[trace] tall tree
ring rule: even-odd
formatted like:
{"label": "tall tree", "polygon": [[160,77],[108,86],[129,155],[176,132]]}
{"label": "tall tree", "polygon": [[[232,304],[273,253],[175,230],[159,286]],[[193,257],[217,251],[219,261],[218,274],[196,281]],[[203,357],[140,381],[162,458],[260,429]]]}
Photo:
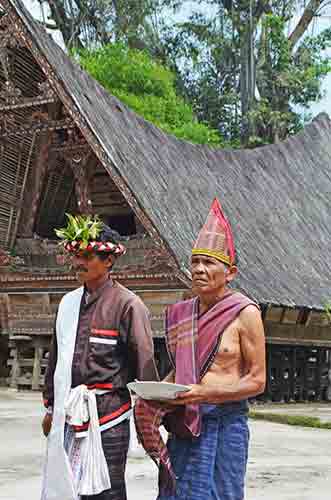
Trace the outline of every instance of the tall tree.
{"label": "tall tree", "polygon": [[61,30],[66,45],[69,49],[74,48],[90,48],[111,42],[125,41],[131,48],[146,48],[148,42],[155,41],[156,21],[161,18],[163,11],[174,12],[181,3],[177,0],[43,0],[48,4],[50,12],[50,18],[47,22],[47,27]]}
{"label": "tall tree", "polygon": [[[311,103],[318,101],[321,97],[321,85],[325,76],[330,72],[330,64],[325,54],[325,49],[330,46],[331,32],[327,30],[317,36],[311,36],[309,29],[313,20],[322,13],[328,0],[272,0],[198,0],[190,3],[191,12],[186,17],[186,21],[179,21],[175,13],[188,6],[185,0],[46,0],[50,7],[52,20],[62,32],[68,47],[88,48],[101,46],[110,42],[121,42],[132,48],[145,50],[157,60],[171,69],[176,76],[177,91],[190,101],[199,120],[217,128],[225,140],[237,146],[239,138],[242,145],[255,145],[261,143],[277,141],[298,130],[302,123],[302,115],[298,107],[308,110]],[[298,21],[292,26],[294,17]]]}
{"label": "tall tree", "polygon": [[[187,61],[186,67],[181,63],[177,68],[182,74],[189,93],[193,98],[201,118],[209,120],[212,114],[215,126],[219,120],[219,128],[226,133],[232,135],[240,128],[241,143],[245,145],[280,140],[296,129],[300,122],[300,114],[295,106],[299,104],[307,107],[321,97],[321,83],[330,70],[330,65],[324,51],[330,45],[330,29],[314,38],[308,34],[313,19],[322,12],[323,6],[327,4],[327,0],[311,0],[306,4],[301,5],[297,0],[203,0],[205,8],[203,13],[192,13],[188,22],[175,26],[173,39],[177,44],[177,53]],[[212,110],[210,106],[206,109],[206,96],[211,99]],[[290,29],[293,17],[299,19],[291,31]],[[169,45],[173,51],[173,42]]]}

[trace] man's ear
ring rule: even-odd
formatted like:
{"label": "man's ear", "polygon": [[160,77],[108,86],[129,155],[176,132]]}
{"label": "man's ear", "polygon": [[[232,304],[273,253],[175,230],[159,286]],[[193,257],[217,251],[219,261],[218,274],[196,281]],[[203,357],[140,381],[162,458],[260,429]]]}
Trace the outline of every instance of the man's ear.
{"label": "man's ear", "polygon": [[236,276],[238,272],[238,269],[234,264],[226,269],[226,279],[227,283],[231,282]]}
{"label": "man's ear", "polygon": [[108,259],[107,260],[109,270],[111,270],[115,262],[115,257],[113,255],[109,255]]}

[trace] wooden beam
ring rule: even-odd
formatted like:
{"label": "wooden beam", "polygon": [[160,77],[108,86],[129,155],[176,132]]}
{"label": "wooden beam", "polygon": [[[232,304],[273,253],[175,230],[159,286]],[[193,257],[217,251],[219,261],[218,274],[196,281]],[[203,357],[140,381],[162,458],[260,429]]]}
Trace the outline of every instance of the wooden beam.
{"label": "wooden beam", "polygon": [[92,213],[92,200],[91,185],[95,170],[97,162],[93,161],[94,156],[92,151],[90,150],[89,154],[78,163],[75,163],[74,157],[68,159],[75,178],[75,190],[78,206],[79,212],[84,213]]}
{"label": "wooden beam", "polygon": [[275,323],[267,321],[265,323],[265,327],[267,342],[274,343],[289,343],[297,345],[304,345],[307,343],[310,345],[324,345],[326,346],[331,344],[331,330],[330,326],[310,326],[308,329],[305,325],[293,324],[285,324]]}
{"label": "wooden beam", "polygon": [[281,316],[280,318],[280,322],[281,324],[284,323],[285,318],[287,310],[287,309],[285,306],[282,310]]}
{"label": "wooden beam", "polygon": [[309,326],[312,316],[312,310],[310,310],[307,315],[307,317],[305,321],[304,322],[304,326],[307,327]]}
{"label": "wooden beam", "polygon": [[[52,212],[53,207],[56,202],[57,196],[58,193],[61,187],[66,174],[66,168],[63,168],[61,171],[57,180],[55,190],[53,187],[53,191],[51,195],[51,199],[49,203],[47,204],[47,208]],[[65,211],[65,207],[63,207],[64,209]]]}
{"label": "wooden beam", "polygon": [[17,211],[17,201],[18,189],[18,185],[20,174],[22,158],[22,145],[19,149],[18,162],[17,160],[16,173],[14,187],[13,191],[13,195],[15,202],[15,204],[11,206],[10,212],[6,242],[6,246],[10,246],[11,248],[12,236],[13,232],[12,231],[12,225],[14,221],[15,208]]}
{"label": "wooden beam", "polygon": [[36,134],[34,134],[31,141],[29,152],[25,168],[23,181],[18,202],[18,210],[16,216],[14,228],[11,237],[10,246],[12,249],[15,243],[19,225],[19,223],[22,211],[22,208],[27,180],[29,175],[31,165],[31,161],[36,139]]}
{"label": "wooden beam", "polygon": [[1,105],[0,108],[0,112],[8,111],[11,110],[22,109],[32,107],[40,106],[46,104],[51,104],[57,102],[57,99],[52,98],[44,99],[28,98],[24,98],[21,102],[13,104]]}
{"label": "wooden beam", "polygon": [[41,140],[39,152],[39,156],[34,166],[34,173],[33,178],[31,175],[31,183],[28,190],[26,190],[23,201],[24,211],[20,223],[18,234],[24,237],[32,237],[33,231],[38,213],[39,205],[41,196],[41,192],[46,174],[48,165],[49,148],[51,143],[51,135],[47,133]]}

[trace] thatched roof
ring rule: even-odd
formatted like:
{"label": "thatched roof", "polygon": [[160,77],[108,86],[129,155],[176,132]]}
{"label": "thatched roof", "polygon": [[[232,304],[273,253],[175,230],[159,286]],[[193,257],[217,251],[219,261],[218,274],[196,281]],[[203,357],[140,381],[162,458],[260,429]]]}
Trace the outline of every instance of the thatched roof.
{"label": "thatched roof", "polygon": [[19,0],[9,0],[27,29],[35,55],[39,53],[52,68],[51,83],[57,86],[80,115],[81,123],[87,124],[91,133],[89,140],[93,148],[101,147],[103,151],[102,162],[111,175],[118,177],[132,197],[130,203],[143,211],[159,236],[174,256],[183,275],[188,275],[190,252],[194,240],[207,214],[213,197],[218,196],[233,227],[239,256],[240,277],[238,283],[241,289],[254,296],[262,303],[320,308],[331,295],[330,279],[331,259],[330,253],[331,245],[331,122],[327,115],[322,114],[301,133],[280,144],[247,151],[225,151],[191,144],[167,135],[129,110],[71,61],[46,33],[31,17]]}

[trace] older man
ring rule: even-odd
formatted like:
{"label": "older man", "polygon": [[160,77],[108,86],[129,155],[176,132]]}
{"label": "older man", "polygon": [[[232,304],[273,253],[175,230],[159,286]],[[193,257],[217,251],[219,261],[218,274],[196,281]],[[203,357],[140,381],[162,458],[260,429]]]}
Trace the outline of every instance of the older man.
{"label": "older man", "polygon": [[61,301],[57,315],[56,326],[46,377],[44,396],[47,412],[43,421],[43,430],[48,439],[48,453],[44,477],[43,500],[75,500],[80,499],[117,500],[127,500],[124,476],[129,440],[129,420],[131,409],[130,397],[126,384],[136,378],[143,380],[158,380],[158,375],[154,363],[152,333],[147,309],[136,295],[110,278],[110,271],[116,259],[126,251],[118,239],[119,235],[96,218],[69,215],[67,227],[56,232],[63,241],[65,250],[71,255],[73,267],[83,286],[65,295]]}
{"label": "older man", "polygon": [[[160,500],[244,500],[244,482],[248,452],[247,399],[263,392],[265,384],[265,343],[263,326],[258,306],[241,293],[231,290],[228,286],[236,276],[235,253],[231,228],[224,216],[219,201],[215,199],[207,220],[199,235],[192,252],[192,285],[196,298],[176,304],[168,308],[166,316],[166,339],[173,369],[165,380],[191,386],[188,392],[178,394],[174,401],[168,401],[166,406],[139,400],[135,412],[137,430],[143,446],[160,467]],[[163,422],[170,432],[168,444],[164,446],[159,434],[147,430],[151,423],[155,428]]]}

